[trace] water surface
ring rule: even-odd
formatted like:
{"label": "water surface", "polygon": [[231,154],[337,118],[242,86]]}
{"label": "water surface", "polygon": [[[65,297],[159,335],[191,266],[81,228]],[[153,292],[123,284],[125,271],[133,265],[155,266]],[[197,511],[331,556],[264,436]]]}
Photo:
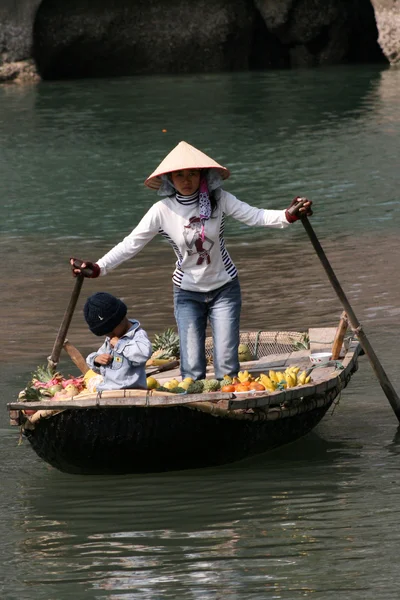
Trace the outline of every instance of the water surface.
{"label": "water surface", "polygon": [[[394,386],[399,393],[398,344],[400,324],[398,163],[400,131],[400,70],[363,66],[288,72],[140,78],[44,83],[33,87],[0,87],[0,145],[2,286],[0,290],[2,411],[0,417],[1,480],[0,503],[0,596],[6,600],[88,598],[136,599],[301,598],[396,599],[398,584],[396,553],[399,542],[399,439],[396,420],[366,358],[335,408],[309,436],[281,450],[225,467],[159,475],[90,478],[62,474],[45,465],[25,442],[18,446],[18,429],[9,427],[6,406],[27,383],[30,372],[49,355],[73,286],[68,267],[69,255],[96,260],[132,229],[157,196],[142,184],[168,151],[184,138],[232,170],[225,188],[252,205],[284,209],[295,195],[304,194],[314,200],[313,227]],[[239,269],[244,299],[242,329],[304,328],[336,324],[342,311],[300,223],[283,231],[251,229],[232,220],[227,229],[227,245]],[[68,336],[84,355],[99,345],[87,329],[81,312],[85,298],[99,289],[121,296],[151,335],[173,325],[171,282],[174,254],[157,238],[133,259],[100,280],[86,280]],[[76,369],[64,356],[60,368],[66,373]]]}

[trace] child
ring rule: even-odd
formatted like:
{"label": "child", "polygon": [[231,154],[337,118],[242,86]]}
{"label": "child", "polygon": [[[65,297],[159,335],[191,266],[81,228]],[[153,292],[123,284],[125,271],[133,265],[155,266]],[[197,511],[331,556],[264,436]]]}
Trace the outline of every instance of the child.
{"label": "child", "polygon": [[140,327],[140,323],[136,320],[127,318],[127,307],[123,301],[106,292],[97,292],[88,298],[84,307],[84,316],[90,330],[97,336],[106,336],[104,343],[97,352],[93,352],[86,358],[86,362],[92,370],[102,375],[103,381],[97,385],[97,391],[137,388],[147,390],[145,365],[152,352],[151,343],[145,331]]}

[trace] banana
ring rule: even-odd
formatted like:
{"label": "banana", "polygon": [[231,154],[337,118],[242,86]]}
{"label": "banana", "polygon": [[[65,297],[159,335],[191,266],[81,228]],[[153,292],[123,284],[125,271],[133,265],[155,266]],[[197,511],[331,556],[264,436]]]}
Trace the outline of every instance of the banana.
{"label": "banana", "polygon": [[295,369],[293,367],[289,367],[285,370],[284,374],[287,379],[287,375],[294,376],[296,379],[297,382],[297,375]]}
{"label": "banana", "polygon": [[271,391],[275,391],[276,389],[276,383],[271,380],[267,375],[261,374],[259,380],[260,378],[260,381],[264,386],[267,390]]}
{"label": "banana", "polygon": [[238,376],[240,382],[246,382],[250,380],[251,378],[250,374],[249,374],[248,370],[244,371],[239,371]]}
{"label": "banana", "polygon": [[307,375],[306,371],[304,371],[298,376],[297,380],[299,385],[304,385]]}
{"label": "banana", "polygon": [[269,385],[269,386],[265,383],[263,383],[264,386],[267,391],[274,392],[276,391],[276,387],[272,384]]}
{"label": "banana", "polygon": [[280,372],[276,372],[277,382],[279,383],[283,381],[284,382],[286,382],[284,373]]}
{"label": "banana", "polygon": [[297,378],[296,374],[294,374],[288,373],[286,377],[287,384],[287,388],[296,387],[297,385]]}
{"label": "banana", "polygon": [[275,371],[273,370],[269,370],[269,374],[268,372],[269,377],[273,382],[278,383]]}

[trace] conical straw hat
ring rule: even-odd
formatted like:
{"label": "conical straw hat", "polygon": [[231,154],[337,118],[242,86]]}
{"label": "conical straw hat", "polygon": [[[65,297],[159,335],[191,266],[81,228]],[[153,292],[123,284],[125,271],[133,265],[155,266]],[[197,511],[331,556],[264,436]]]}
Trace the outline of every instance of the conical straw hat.
{"label": "conical straw hat", "polygon": [[164,159],[153,173],[144,181],[145,185],[152,189],[158,189],[161,184],[161,175],[180,170],[187,169],[207,169],[212,168],[217,169],[223,180],[230,176],[229,170],[218,163],[205,154],[189,144],[183,141],[181,141]]}

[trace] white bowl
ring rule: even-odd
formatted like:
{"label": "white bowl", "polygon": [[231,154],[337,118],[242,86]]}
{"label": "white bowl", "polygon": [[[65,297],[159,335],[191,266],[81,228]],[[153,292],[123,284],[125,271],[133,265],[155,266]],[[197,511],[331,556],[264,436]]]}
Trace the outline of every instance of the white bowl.
{"label": "white bowl", "polygon": [[316,365],[320,365],[327,364],[331,359],[331,353],[327,352],[322,352],[320,353],[314,353],[310,355],[310,360],[312,364]]}

